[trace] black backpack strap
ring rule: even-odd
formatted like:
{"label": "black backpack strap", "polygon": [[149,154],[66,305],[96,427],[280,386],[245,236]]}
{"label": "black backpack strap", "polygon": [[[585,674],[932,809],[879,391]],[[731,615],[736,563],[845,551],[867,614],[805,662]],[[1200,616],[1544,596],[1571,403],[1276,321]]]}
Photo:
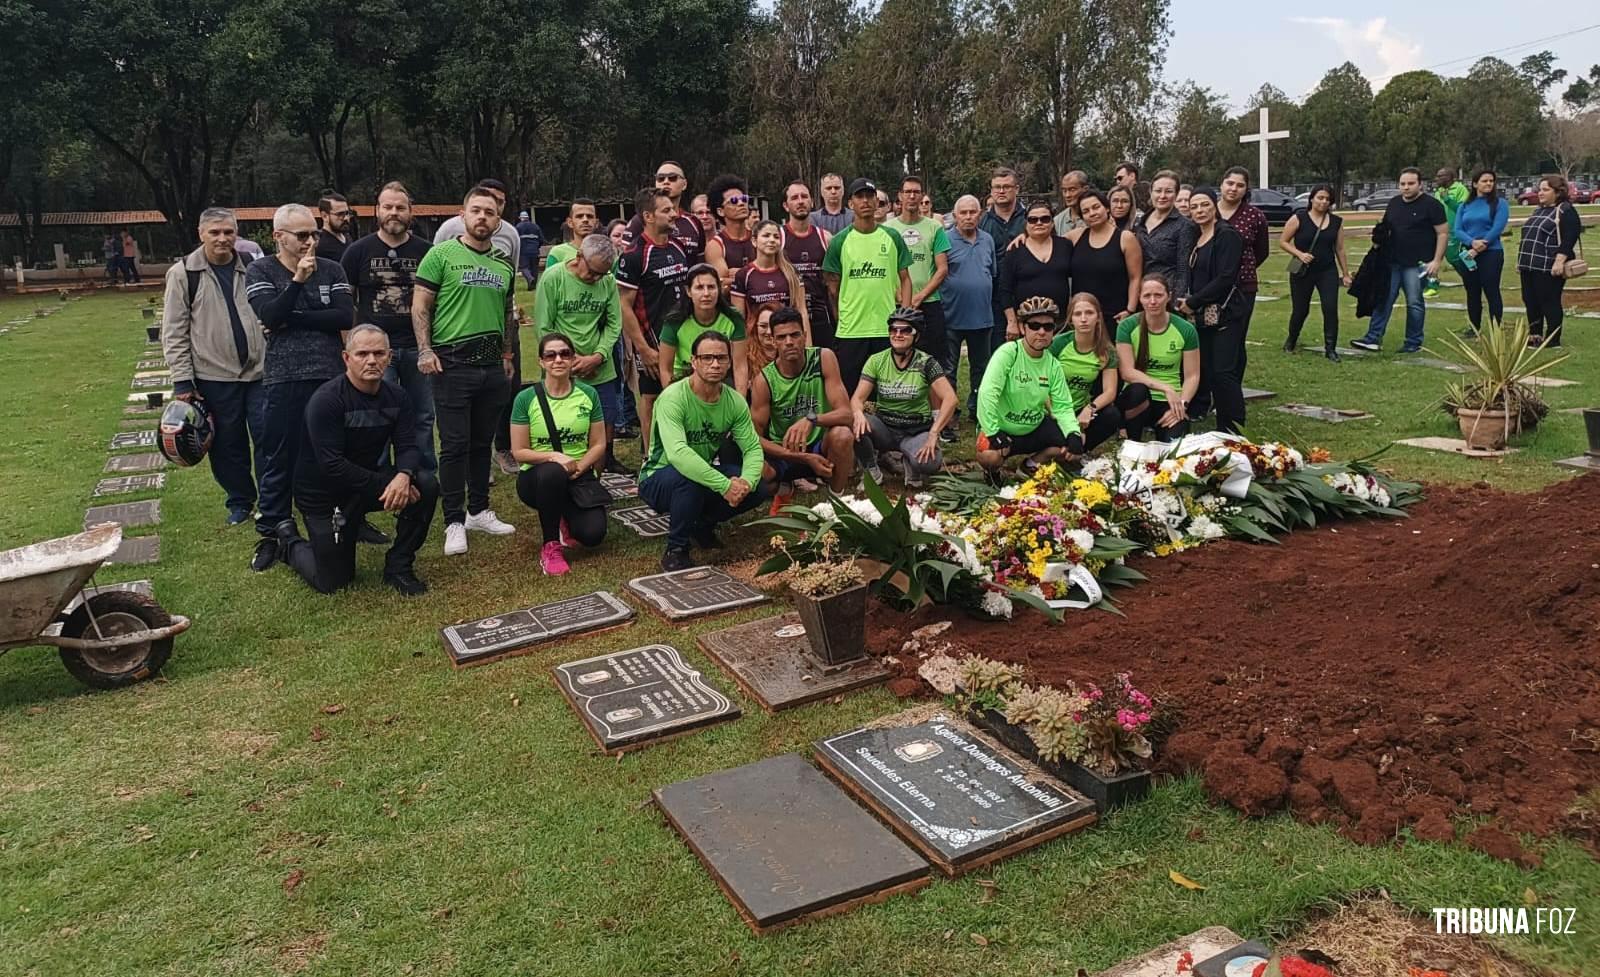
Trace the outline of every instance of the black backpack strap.
{"label": "black backpack strap", "polygon": [[203,273],[202,271],[190,270],[186,269],[187,281],[187,294],[189,305],[192,307],[196,297],[198,289]]}
{"label": "black backpack strap", "polygon": [[564,454],[561,435],[555,423],[543,383],[535,383],[534,388],[547,428],[547,437],[556,453]]}

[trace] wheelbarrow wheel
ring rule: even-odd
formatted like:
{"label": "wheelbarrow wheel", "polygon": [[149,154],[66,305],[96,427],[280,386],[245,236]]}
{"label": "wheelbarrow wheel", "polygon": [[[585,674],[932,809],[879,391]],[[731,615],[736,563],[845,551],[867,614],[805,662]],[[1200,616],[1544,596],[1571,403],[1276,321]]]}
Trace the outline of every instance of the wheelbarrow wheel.
{"label": "wheelbarrow wheel", "polygon": [[[66,669],[81,682],[96,689],[115,689],[135,684],[157,674],[170,657],[174,638],[168,638],[105,649],[60,649],[59,654]],[[108,637],[168,626],[172,623],[170,616],[152,597],[126,591],[105,591],[93,595],[70,614],[62,628],[63,636],[92,640],[99,636]],[[97,634],[93,621],[98,621],[99,629]]]}

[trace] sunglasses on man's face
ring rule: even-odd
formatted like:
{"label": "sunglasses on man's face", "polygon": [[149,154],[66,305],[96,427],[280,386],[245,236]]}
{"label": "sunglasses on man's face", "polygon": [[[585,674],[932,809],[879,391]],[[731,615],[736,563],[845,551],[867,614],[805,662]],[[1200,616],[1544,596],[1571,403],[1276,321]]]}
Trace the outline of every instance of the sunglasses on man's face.
{"label": "sunglasses on man's face", "polygon": [[541,360],[558,361],[570,360],[575,358],[575,352],[569,349],[560,349],[558,350],[548,350],[540,354]]}
{"label": "sunglasses on man's face", "polygon": [[320,232],[316,230],[301,230],[303,231],[284,232],[290,234],[300,242],[305,243],[316,238]]}
{"label": "sunglasses on man's face", "polygon": [[914,335],[916,331],[913,327],[905,326],[890,326],[888,330],[890,335]]}
{"label": "sunglasses on man's face", "polygon": [[658,172],[655,176],[655,181],[659,183],[662,182],[674,182],[684,179],[683,175],[679,173],[663,172]]}
{"label": "sunglasses on man's face", "polygon": [[1052,331],[1056,328],[1054,321],[1034,320],[1024,322],[1024,327],[1031,331]]}
{"label": "sunglasses on man's face", "polygon": [[1051,223],[1053,218],[1049,216],[1028,216],[1025,221],[1030,224],[1042,225]]}
{"label": "sunglasses on man's face", "polygon": [[735,195],[724,198],[724,206],[733,205],[749,205],[752,201],[751,197],[743,195]]}

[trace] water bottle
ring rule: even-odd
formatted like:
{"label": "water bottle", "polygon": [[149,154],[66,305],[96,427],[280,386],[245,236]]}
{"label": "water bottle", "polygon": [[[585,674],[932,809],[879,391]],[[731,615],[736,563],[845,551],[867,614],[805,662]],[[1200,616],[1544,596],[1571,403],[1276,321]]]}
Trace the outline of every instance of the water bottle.
{"label": "water bottle", "polygon": [[1423,293],[1424,297],[1431,298],[1439,295],[1439,280],[1437,276],[1428,276],[1425,272],[1426,266],[1426,262],[1418,262],[1419,273],[1422,275]]}
{"label": "water bottle", "polygon": [[1474,252],[1469,249],[1461,252],[1460,260],[1463,267],[1469,270],[1473,271],[1477,270],[1477,263]]}

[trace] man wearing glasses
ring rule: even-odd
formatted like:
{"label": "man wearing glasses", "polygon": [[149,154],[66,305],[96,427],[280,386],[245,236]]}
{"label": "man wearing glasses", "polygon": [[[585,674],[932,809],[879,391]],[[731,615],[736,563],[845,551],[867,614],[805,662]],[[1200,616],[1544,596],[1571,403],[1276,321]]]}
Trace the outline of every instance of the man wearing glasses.
{"label": "man wearing glasses", "polygon": [[317,244],[317,257],[339,262],[353,237],[356,214],[344,196],[332,190],[326,190],[318,200],[318,208],[321,218],[321,230]]}
{"label": "man wearing glasses", "polygon": [[[979,220],[979,228],[990,235],[999,247],[1019,246],[1026,229],[1026,210],[1018,205],[1019,178],[1013,169],[999,167],[992,171],[990,186],[990,205]],[[999,290],[996,288],[992,302],[992,314],[994,323],[992,331],[992,346],[997,349],[1005,342],[1007,321]]]}
{"label": "man wearing glasses", "polygon": [[411,304],[417,268],[431,247],[426,240],[412,234],[412,199],[406,187],[398,181],[390,181],[380,190],[375,208],[378,230],[351,243],[340,262],[354,293],[354,325],[366,323],[380,326],[388,337],[392,353],[384,379],[401,387],[409,397],[415,426],[415,441],[421,456],[421,469],[431,474],[438,472],[434,441],[434,410],[431,381],[417,369],[418,350],[411,318]]}
{"label": "man wearing glasses", "polygon": [[[668,232],[669,238],[683,251],[689,265],[705,260],[707,235],[700,223],[684,206],[683,201],[688,184],[682,165],[669,159],[658,166],[654,175],[654,188],[665,191],[672,203],[676,217]],[[638,242],[643,230],[643,217],[637,211],[626,227],[627,239],[630,245]]]}
{"label": "man wearing glasses", "polygon": [[[665,573],[694,567],[690,545],[717,550],[723,545],[716,535],[716,526],[758,505],[762,498],[763,451],[745,399],[723,381],[732,365],[732,343],[719,332],[702,332],[691,346],[691,375],[670,385],[657,399],[653,415],[650,453],[640,473],[639,495],[650,507],[669,516],[667,542],[661,565]],[[738,464],[712,461],[730,437],[739,454]]]}
{"label": "man wearing glasses", "polygon": [[322,383],[344,373],[340,332],[351,327],[354,307],[350,287],[339,263],[317,256],[318,229],[312,211],[302,204],[281,205],[273,216],[273,236],[277,251],[273,258],[253,262],[245,268],[246,296],[267,335],[263,380],[266,399],[263,435],[255,445],[260,455],[257,530],[259,540],[250,566],[253,571],[264,572],[280,557],[276,526],[293,517],[292,481],[304,432],[304,406]]}
{"label": "man wearing glasses", "polygon": [[579,251],[564,263],[548,268],[537,286],[533,314],[535,341],[554,332],[567,337],[576,356],[572,369],[573,377],[594,388],[600,399],[607,444],[604,471],[632,476],[633,472],[614,455],[615,429],[622,419],[622,393],[612,352],[622,333],[622,316],[619,290],[613,269],[617,256],[609,236],[594,233],[578,240]]}

